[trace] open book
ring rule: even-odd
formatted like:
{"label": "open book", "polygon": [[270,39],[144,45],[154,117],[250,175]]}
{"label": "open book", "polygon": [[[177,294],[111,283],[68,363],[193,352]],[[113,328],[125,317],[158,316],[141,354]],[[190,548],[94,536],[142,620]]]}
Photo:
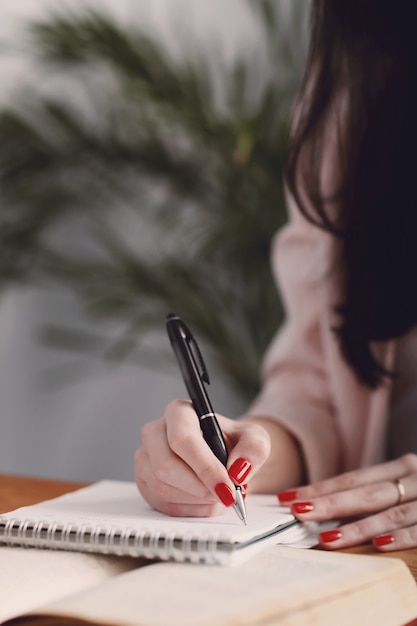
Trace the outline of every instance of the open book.
{"label": "open book", "polygon": [[[143,502],[132,483],[103,481],[95,485],[61,497],[3,515],[1,523],[4,541],[20,544],[64,548],[56,550],[0,545],[0,626],[93,626],[303,626],[307,624],[359,626],[402,626],[417,616],[417,588],[413,577],[403,561],[394,558],[362,556],[268,545],[284,539],[293,545],[311,545],[314,541],[314,527],[294,523],[286,510],[279,507],[274,496],[247,496],[249,524],[245,529],[233,511],[213,520],[173,519],[156,513]],[[227,561],[235,563],[234,555],[240,555],[239,562],[232,567],[195,563],[193,546],[201,548],[203,558],[236,543],[242,547],[226,551]],[[181,562],[156,561],[141,557],[99,554],[106,551],[172,558],[192,559]],[[173,531],[181,540],[170,555]],[[253,557],[241,561],[242,554]],[[165,535],[166,545],[158,540]],[[207,536],[211,537],[208,551]]]}
{"label": "open book", "polygon": [[308,547],[317,543],[317,526],[298,523],[288,509],[279,506],[276,497],[265,495],[249,495],[247,499],[248,522],[246,527],[231,508],[221,516],[213,518],[174,518],[155,511],[142,498],[133,482],[104,480],[74,492],[35,505],[23,507],[0,516],[0,543],[6,544],[120,555],[152,559],[186,561],[198,563],[229,564],[244,560],[268,545],[279,543],[300,545]]}
{"label": "open book", "polygon": [[214,567],[210,565],[172,562],[155,562],[125,557],[114,557],[81,553],[0,546],[0,626],[245,626],[305,626],[310,623],[325,626],[403,626],[417,616],[417,593],[415,581],[404,562],[398,559],[271,546],[235,567]]}

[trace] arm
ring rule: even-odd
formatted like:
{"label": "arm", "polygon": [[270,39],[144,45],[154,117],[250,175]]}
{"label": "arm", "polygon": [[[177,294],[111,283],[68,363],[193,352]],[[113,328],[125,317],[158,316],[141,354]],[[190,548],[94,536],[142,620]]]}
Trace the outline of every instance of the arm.
{"label": "arm", "polygon": [[291,217],[289,225],[279,233],[274,252],[274,266],[277,272],[287,314],[287,322],[274,341],[266,357],[264,370],[265,382],[261,394],[244,418],[237,421],[218,416],[229,450],[229,460],[227,470],[203,443],[198,421],[189,401],[176,401],[169,404],[161,418],[145,425],[142,432],[142,447],[137,451],[135,459],[136,482],[141,493],[152,506],[172,515],[214,515],[233,502],[233,483],[248,483],[252,491],[272,492],[336,473],[339,455],[339,444],[328,386],[321,331],[320,273],[323,269],[321,239],[317,237],[318,230],[306,222],[294,207],[290,207]]}

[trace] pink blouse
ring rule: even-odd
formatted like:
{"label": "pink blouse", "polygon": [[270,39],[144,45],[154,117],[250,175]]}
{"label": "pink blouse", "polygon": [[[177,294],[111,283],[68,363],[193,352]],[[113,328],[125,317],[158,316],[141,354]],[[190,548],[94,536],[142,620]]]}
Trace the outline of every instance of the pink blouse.
{"label": "pink blouse", "polygon": [[[315,482],[340,472],[383,461],[385,456],[387,425],[391,388],[389,381],[374,391],[359,383],[354,373],[342,358],[336,338],[331,329],[338,321],[333,311],[340,291],[340,275],[332,248],[336,239],[308,222],[289,199],[289,222],[277,235],[274,241],[272,256],[273,267],[286,314],[286,320],[271,343],[264,360],[262,390],[250,408],[249,414],[267,416],[283,425],[295,436],[303,450],[309,481]],[[392,367],[396,343],[389,342],[375,346],[381,361],[387,368]]]}

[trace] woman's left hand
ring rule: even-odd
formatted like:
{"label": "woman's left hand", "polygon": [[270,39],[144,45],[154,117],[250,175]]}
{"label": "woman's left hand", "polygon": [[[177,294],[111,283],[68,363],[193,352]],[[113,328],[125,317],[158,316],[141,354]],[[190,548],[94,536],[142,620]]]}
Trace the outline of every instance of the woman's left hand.
{"label": "woman's left hand", "polygon": [[318,483],[279,493],[278,497],[282,505],[291,506],[293,514],[302,521],[310,521],[341,520],[341,525],[332,530],[322,532],[319,536],[320,545],[327,549],[340,549],[372,541],[375,548],[380,551],[398,550],[417,547],[417,455],[409,453],[393,461],[345,473]]}

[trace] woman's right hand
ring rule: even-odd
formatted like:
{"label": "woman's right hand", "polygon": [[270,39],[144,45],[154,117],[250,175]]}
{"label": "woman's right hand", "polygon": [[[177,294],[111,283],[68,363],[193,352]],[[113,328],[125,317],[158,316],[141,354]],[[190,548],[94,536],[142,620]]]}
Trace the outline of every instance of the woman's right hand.
{"label": "woman's right hand", "polygon": [[135,478],[139,490],[147,502],[154,508],[171,516],[204,517],[218,515],[235,501],[235,484],[244,484],[257,473],[270,454],[270,437],[267,429],[253,421],[236,421],[217,415],[229,453],[229,458],[227,468],[217,459],[203,438],[198,419],[190,401],[186,400],[175,400],[167,406],[161,418],[147,423],[142,429],[142,446],[135,452]]}

